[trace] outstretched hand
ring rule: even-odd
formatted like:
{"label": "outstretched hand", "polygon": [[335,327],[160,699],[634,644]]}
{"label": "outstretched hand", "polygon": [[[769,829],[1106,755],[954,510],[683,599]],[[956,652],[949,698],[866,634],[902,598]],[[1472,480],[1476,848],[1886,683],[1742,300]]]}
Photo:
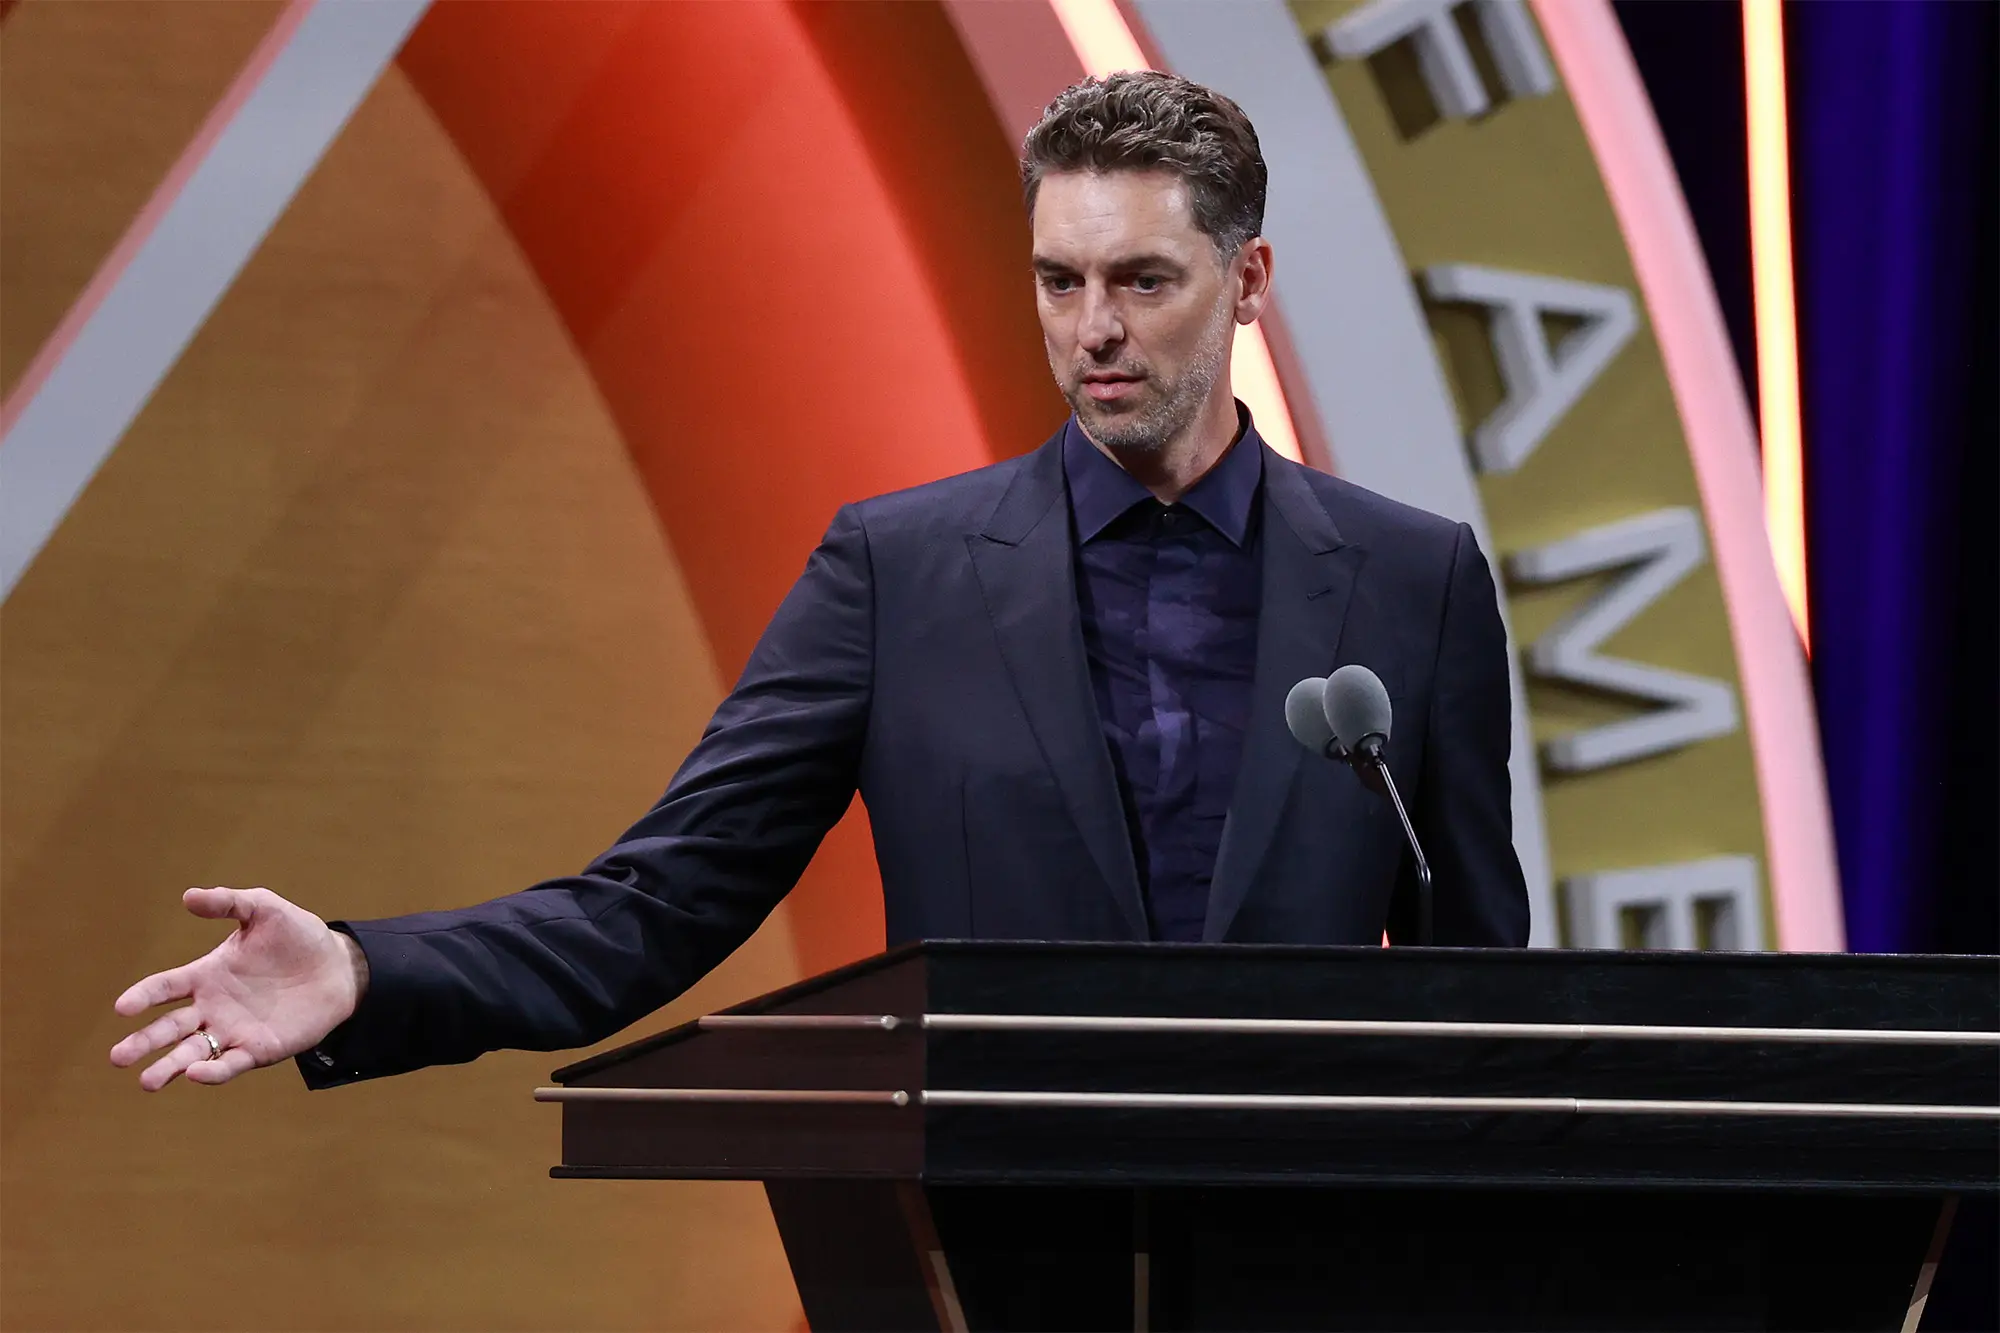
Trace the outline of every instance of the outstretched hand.
{"label": "outstretched hand", "polygon": [[182,898],[187,910],[199,917],[237,922],[236,929],[209,953],[184,965],[144,978],[115,1001],[117,1013],[134,1018],[152,1007],[178,1000],[191,1000],[122,1040],[110,1051],[111,1064],[124,1069],[162,1050],[166,1052],[139,1075],[142,1088],[156,1092],[184,1072],[193,1083],[221,1084],[248,1070],[276,1063],[312,1048],[354,1012],[368,979],[365,958],[352,938],[329,929],[322,919],[265,888],[189,888]]}

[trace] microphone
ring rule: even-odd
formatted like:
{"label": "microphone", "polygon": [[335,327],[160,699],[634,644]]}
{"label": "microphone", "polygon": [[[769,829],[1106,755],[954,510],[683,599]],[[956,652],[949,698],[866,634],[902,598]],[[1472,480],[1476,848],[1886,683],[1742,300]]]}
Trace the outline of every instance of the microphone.
{"label": "microphone", "polygon": [[[1296,684],[1286,697],[1286,721],[1294,737],[1309,750],[1350,764],[1368,787],[1388,795],[1415,863],[1419,893],[1418,943],[1428,945],[1433,936],[1433,888],[1428,863],[1384,756],[1392,728],[1392,705],[1380,678],[1365,666],[1351,664],[1337,669],[1329,679],[1309,678]],[[1322,715],[1317,719],[1307,716],[1311,702],[1318,701]]]}
{"label": "microphone", "polygon": [[1353,763],[1380,758],[1390,736],[1393,709],[1386,690],[1378,676],[1365,666],[1350,664],[1335,671],[1325,684],[1323,698],[1328,725],[1339,748],[1337,755]]}
{"label": "microphone", "polygon": [[1328,682],[1326,678],[1310,677],[1298,682],[1288,693],[1284,708],[1287,725],[1295,739],[1307,749],[1323,757],[1331,757],[1334,731],[1326,710],[1325,697]]}

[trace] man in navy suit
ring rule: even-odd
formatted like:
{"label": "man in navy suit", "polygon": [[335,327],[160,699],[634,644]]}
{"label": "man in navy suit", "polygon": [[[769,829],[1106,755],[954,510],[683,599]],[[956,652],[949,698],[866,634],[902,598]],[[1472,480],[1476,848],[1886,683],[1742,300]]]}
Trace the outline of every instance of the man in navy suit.
{"label": "man in navy suit", "polygon": [[1025,457],[843,508],[663,799],[585,872],[467,909],[331,925],[265,889],[190,889],[188,909],[238,926],[206,957],[140,981],[116,1002],[121,1014],[190,999],[113,1048],[120,1067],[164,1051],[140,1076],[149,1091],[181,1074],[210,1085],[293,1056],[317,1086],[469,1059],[501,1046],[553,1050],[597,1041],[672,999],[744,942],[790,888],[858,790],[871,813],[891,943],[930,937],[1369,943],[1410,933],[1413,877],[1392,811],[1339,766],[1308,756],[1288,735],[1282,704],[1293,683],[1354,661],[1379,673],[1396,705],[1390,757],[1436,872],[1435,943],[1522,946],[1528,934],[1527,896],[1510,840],[1508,663],[1493,583],[1470,530],[1290,462],[1266,448],[1229,385],[1231,339],[1268,303],[1273,252],[1261,235],[1266,173],[1252,126],[1232,101],[1171,75],[1139,73],[1087,81],[1062,93],[1026,140],[1023,164],[1037,299],[1050,365],[1075,414],[1055,437]]}

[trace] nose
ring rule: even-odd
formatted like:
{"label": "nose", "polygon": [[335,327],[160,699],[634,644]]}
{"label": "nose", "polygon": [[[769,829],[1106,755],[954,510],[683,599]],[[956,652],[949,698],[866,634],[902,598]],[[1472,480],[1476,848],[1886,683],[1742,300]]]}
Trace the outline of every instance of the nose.
{"label": "nose", "polygon": [[1083,350],[1095,356],[1123,340],[1123,329],[1118,310],[1103,286],[1093,283],[1087,286],[1083,296],[1083,308],[1077,331],[1078,341]]}

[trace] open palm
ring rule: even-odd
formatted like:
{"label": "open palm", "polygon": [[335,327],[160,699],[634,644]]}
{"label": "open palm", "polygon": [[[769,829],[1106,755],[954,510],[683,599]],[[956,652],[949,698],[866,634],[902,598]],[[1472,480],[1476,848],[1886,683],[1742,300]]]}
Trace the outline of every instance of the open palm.
{"label": "open palm", "polygon": [[182,966],[148,976],[124,992],[114,1004],[119,1014],[134,1018],[152,1007],[182,999],[190,1000],[117,1043],[109,1055],[114,1066],[128,1067],[159,1051],[166,1051],[139,1076],[142,1088],[155,1092],[184,1072],[192,1082],[219,1085],[250,1069],[272,1064],[311,1048],[355,1011],[365,979],[365,964],[352,940],[329,929],[319,917],[264,888],[244,889],[190,888],[182,900],[194,916],[237,922],[237,928],[209,953]]}

